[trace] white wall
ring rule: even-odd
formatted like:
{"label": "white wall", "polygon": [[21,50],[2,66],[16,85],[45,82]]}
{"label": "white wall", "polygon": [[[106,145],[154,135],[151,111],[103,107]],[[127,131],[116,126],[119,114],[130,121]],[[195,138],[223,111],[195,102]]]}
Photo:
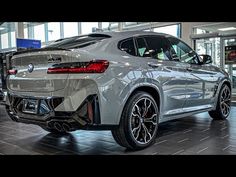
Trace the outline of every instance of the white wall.
{"label": "white wall", "polygon": [[15,36],[17,38],[24,38],[24,26],[23,22],[15,22],[15,27],[16,31]]}

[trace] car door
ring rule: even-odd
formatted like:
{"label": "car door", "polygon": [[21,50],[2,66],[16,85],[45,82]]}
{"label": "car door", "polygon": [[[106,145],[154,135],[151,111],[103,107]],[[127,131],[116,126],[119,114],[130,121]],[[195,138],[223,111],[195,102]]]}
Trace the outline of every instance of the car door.
{"label": "car door", "polygon": [[186,112],[198,110],[202,109],[206,109],[212,106],[215,87],[214,77],[214,73],[215,72],[211,71],[210,66],[204,65],[200,63],[198,55],[186,44],[178,39],[173,37],[168,38],[172,46],[172,51],[173,55],[177,57],[180,61],[182,63],[186,63],[186,97],[186,101],[183,107],[183,111]]}
{"label": "car door", "polygon": [[163,116],[172,116],[170,115],[181,113],[185,100],[186,94],[185,89],[186,85],[185,68],[184,70],[186,64],[181,62],[171,61],[170,48],[169,42],[166,38],[162,36],[155,35],[153,36],[145,36],[137,37],[136,39],[138,56],[147,58],[148,77],[152,77],[154,81],[158,83],[161,87],[163,94],[161,111]]}

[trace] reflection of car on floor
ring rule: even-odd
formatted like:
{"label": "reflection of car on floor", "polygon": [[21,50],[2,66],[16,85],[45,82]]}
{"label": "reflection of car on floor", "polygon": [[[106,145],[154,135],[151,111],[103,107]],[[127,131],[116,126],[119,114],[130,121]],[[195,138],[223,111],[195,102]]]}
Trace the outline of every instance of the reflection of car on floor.
{"label": "reflection of car on floor", "polygon": [[189,46],[179,39],[166,34],[140,31],[93,33],[88,35],[78,36],[56,41],[45,48],[19,52],[15,53],[11,61],[12,65],[7,81],[8,92],[6,109],[13,121],[36,124],[49,132],[64,133],[80,129],[111,130],[114,138],[119,145],[132,149],[142,149],[155,142],[159,123],[207,111],[213,119],[226,119],[230,113],[231,83],[227,73],[211,64],[211,57],[204,57],[201,63],[198,55]]}

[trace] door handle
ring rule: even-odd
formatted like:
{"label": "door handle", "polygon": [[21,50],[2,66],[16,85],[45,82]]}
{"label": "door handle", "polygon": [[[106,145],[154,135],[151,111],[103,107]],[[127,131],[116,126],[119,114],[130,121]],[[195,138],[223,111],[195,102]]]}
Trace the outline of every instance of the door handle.
{"label": "door handle", "polygon": [[149,66],[153,68],[158,68],[160,65],[161,64],[155,63],[148,63]]}

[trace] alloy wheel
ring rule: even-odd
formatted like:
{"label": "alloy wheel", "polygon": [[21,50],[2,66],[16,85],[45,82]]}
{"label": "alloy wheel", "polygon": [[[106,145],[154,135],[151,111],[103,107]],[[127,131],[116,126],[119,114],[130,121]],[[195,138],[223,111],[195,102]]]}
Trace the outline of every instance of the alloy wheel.
{"label": "alloy wheel", "polygon": [[220,102],[220,106],[222,114],[226,117],[228,116],[230,112],[230,107],[231,109],[230,105],[231,101],[231,94],[230,90],[228,86],[225,86],[222,91],[221,93]]}
{"label": "alloy wheel", "polygon": [[140,98],[135,104],[132,110],[132,112],[130,120],[130,125],[132,137],[134,138],[136,142],[142,144],[146,144],[150,142],[155,134],[158,124],[158,110],[155,105],[155,104],[152,99],[146,98]]}

